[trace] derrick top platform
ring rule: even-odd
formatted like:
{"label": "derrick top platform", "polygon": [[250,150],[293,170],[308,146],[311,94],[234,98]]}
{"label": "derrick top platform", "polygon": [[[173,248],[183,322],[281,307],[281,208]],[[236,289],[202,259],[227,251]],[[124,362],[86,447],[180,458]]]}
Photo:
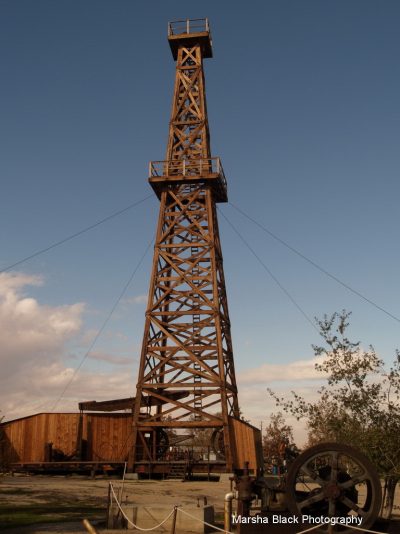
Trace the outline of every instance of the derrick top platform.
{"label": "derrick top platform", "polygon": [[212,48],[212,41],[208,18],[204,19],[189,19],[170,22],[168,24],[168,39],[173,57],[176,61],[179,46],[185,45],[192,46],[198,42],[202,48],[203,58],[209,58],[213,57]]}

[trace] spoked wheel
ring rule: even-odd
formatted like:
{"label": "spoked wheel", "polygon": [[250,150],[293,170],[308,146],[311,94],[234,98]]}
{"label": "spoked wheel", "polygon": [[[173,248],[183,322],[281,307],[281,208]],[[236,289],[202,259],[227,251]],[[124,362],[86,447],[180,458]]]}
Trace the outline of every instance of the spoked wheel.
{"label": "spoked wheel", "polygon": [[[310,516],[316,518],[332,518],[332,523],[321,526],[320,532],[338,532],[345,534],[354,532],[351,525],[367,529],[372,526],[378,515],[381,503],[381,484],[375,469],[368,459],[361,453],[351,447],[336,443],[323,443],[308,449],[295,459],[290,468],[287,478],[287,502],[289,510],[294,514],[302,516]],[[334,520],[337,524],[333,525]]]}
{"label": "spoked wheel", "polygon": [[225,451],[224,434],[222,429],[215,429],[212,434],[211,439],[211,445],[212,449],[216,455],[218,459],[225,458]]}

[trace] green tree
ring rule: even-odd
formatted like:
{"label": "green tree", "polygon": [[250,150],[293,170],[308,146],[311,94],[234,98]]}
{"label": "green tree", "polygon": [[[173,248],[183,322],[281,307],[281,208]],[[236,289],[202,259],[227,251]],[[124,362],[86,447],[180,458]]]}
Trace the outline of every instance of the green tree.
{"label": "green tree", "polygon": [[349,313],[344,310],[317,321],[324,344],[312,347],[320,360],[315,367],[327,380],[327,384],[319,389],[320,399],[315,402],[308,402],[294,391],[290,400],[278,397],[275,393],[269,390],[279,406],[299,419],[306,418],[309,432],[309,445],[324,441],[335,441],[357,445],[370,459],[376,466],[381,476],[385,477],[384,503],[387,516],[391,515],[393,505],[395,489],[400,477],[400,354],[397,350],[395,360],[390,369],[386,371],[383,360],[379,358],[372,346],[365,350],[361,349],[360,342],[352,342],[347,336]]}
{"label": "green tree", "polygon": [[270,415],[270,421],[263,434],[262,438],[264,459],[267,464],[271,464],[276,460],[279,465],[282,465],[289,450],[295,449],[293,434],[293,428],[287,424],[281,411]]}

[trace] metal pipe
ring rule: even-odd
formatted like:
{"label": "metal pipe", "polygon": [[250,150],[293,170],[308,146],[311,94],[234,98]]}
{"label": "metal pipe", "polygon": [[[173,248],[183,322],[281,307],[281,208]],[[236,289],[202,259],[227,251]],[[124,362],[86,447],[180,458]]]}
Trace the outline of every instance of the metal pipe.
{"label": "metal pipe", "polygon": [[230,492],[225,495],[224,502],[224,530],[228,531],[229,532],[231,531],[232,523],[232,500],[237,497],[236,496],[236,492]]}

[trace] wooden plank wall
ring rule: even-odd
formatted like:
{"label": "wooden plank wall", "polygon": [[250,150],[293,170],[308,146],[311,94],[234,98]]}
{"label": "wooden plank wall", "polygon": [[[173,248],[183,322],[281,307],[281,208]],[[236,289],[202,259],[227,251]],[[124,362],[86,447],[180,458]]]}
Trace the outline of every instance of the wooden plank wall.
{"label": "wooden plank wall", "polygon": [[231,438],[231,442],[234,448],[233,454],[234,460],[234,466],[241,470],[244,466],[245,462],[249,462],[249,468],[255,472],[259,469],[263,467],[263,459],[262,446],[261,431],[257,428],[241,420],[230,417],[229,420],[229,427]]}
{"label": "wooden plank wall", "polygon": [[76,448],[78,431],[79,414],[49,414],[43,413],[2,424],[2,428],[6,437],[7,456],[11,457],[10,461],[19,462],[39,462],[44,461],[44,444],[47,442],[53,442],[53,450],[57,449],[68,455],[72,454]]}
{"label": "wooden plank wall", "polygon": [[92,460],[113,461],[126,461],[128,453],[132,446],[132,417],[128,414],[91,414],[87,414],[87,428],[88,450],[88,455]]}
{"label": "wooden plank wall", "polygon": [[[78,443],[79,421],[80,414],[42,413],[1,424],[0,426],[3,436],[0,452],[4,462],[45,462],[44,449],[47,442],[53,442],[53,451],[58,450],[67,456],[71,456],[76,451]],[[130,414],[84,414],[82,423],[82,439],[87,441],[85,460],[121,461],[125,459],[132,444],[132,419]]]}
{"label": "wooden plank wall", "polygon": [[[3,462],[41,462],[45,460],[44,454],[45,442],[53,442],[53,451],[57,449],[67,456],[72,455],[76,450],[78,442],[79,420],[79,413],[71,414],[53,414],[43,413],[5,423],[0,426],[5,436],[5,440],[2,445]],[[122,413],[105,414],[101,413],[83,414],[82,439],[87,441],[86,452],[84,460],[91,461],[125,461],[132,446],[132,418],[130,414]],[[249,468],[255,471],[263,465],[261,438],[260,430],[240,420],[229,418],[229,426],[233,445],[234,464],[236,468],[242,469],[245,461],[249,461]]]}

